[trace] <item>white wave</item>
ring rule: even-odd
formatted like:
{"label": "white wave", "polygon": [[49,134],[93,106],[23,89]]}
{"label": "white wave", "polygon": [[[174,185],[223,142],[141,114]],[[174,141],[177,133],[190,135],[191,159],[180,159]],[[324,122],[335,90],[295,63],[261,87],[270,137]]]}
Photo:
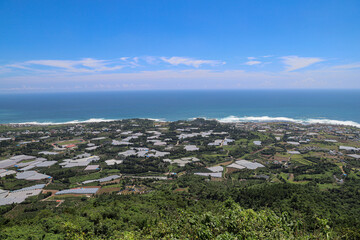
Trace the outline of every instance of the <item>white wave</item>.
{"label": "white wave", "polygon": [[116,121],[116,119],[112,119],[96,118],[91,118],[91,119],[80,121],[81,120],[76,120],[64,122],[30,122],[14,123],[10,123],[8,124],[21,125],[54,125],[71,124],[86,123],[90,123],[107,122]]}
{"label": "white wave", "polygon": [[291,118],[283,117],[271,117],[267,116],[255,117],[242,117],[230,116],[225,118],[217,119],[221,122],[247,122],[245,121],[252,122],[262,122],[277,121],[296,122],[298,121],[296,120]]}
{"label": "white wave", "polygon": [[[276,117],[262,116],[258,117],[250,116],[243,117],[230,116],[223,118],[217,118],[219,119],[214,118],[198,117],[197,118],[202,118],[208,120],[216,120],[220,122],[226,123],[239,122],[289,122],[305,124],[321,124],[336,125],[351,126],[360,128],[360,123],[352,121],[346,121],[326,119],[315,119],[311,118],[307,119],[297,119],[286,117]],[[72,124],[87,123],[91,123],[108,122],[122,120],[120,119],[114,119],[94,118],[89,119],[81,121],[82,120],[76,120],[64,122],[33,122],[11,123],[8,124],[21,125],[53,125]],[[146,119],[159,122],[166,122],[163,118],[156,119],[152,118],[140,118],[142,119]],[[195,118],[189,118],[189,120],[194,120]]]}
{"label": "white wave", "polygon": [[215,118],[211,118],[203,117],[199,116],[201,117],[195,117],[189,118],[186,120],[192,121],[198,119],[213,120],[219,120]]}
{"label": "white wave", "polygon": [[315,123],[326,124],[335,125],[339,125],[352,126],[360,128],[360,123],[359,123],[352,121],[342,121],[338,120],[324,119],[308,119],[307,122],[312,124]]}
{"label": "white wave", "polygon": [[149,120],[157,122],[165,122],[167,121],[163,118],[158,119],[154,118],[138,118],[140,119]]}
{"label": "white wave", "polygon": [[[64,122],[30,122],[14,123],[10,123],[8,124],[19,125],[57,125],[70,124],[89,123],[94,123],[107,122],[118,121],[123,119],[113,119],[95,118],[91,118],[91,119],[80,121],[82,120],[75,120]],[[140,118],[142,119],[146,119],[158,122],[164,122],[166,121],[162,119],[146,118]]]}
{"label": "white wave", "polygon": [[322,124],[337,125],[352,126],[360,128],[360,124],[356,122],[352,121],[331,120],[331,119],[297,119],[285,117],[271,117],[267,116],[253,117],[242,117],[231,116],[223,118],[217,119],[220,122],[226,123],[239,122],[290,122],[306,124]]}

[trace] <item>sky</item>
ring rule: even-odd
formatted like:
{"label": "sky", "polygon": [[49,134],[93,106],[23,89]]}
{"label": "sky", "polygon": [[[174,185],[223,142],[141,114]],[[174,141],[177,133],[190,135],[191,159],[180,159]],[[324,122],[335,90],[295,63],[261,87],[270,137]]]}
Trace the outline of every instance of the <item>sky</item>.
{"label": "sky", "polygon": [[123,0],[111,1],[80,0],[74,1],[0,0],[0,93],[17,92],[62,92],[85,91],[135,90],[204,89],[360,89],[360,0],[273,0],[236,0],[232,1],[198,0]]}

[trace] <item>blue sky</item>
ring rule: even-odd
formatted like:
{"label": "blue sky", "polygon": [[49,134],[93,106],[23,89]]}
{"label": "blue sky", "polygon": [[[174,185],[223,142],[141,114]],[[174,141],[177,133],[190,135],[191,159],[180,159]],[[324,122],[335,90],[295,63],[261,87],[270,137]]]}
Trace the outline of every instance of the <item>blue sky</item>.
{"label": "blue sky", "polygon": [[342,0],[311,1],[303,0],[281,1],[259,0],[239,1],[156,0],[102,1],[46,1],[14,1],[0,1],[0,92],[65,91],[142,90],[161,89],[215,89],[342,88],[360,88],[360,1]]}

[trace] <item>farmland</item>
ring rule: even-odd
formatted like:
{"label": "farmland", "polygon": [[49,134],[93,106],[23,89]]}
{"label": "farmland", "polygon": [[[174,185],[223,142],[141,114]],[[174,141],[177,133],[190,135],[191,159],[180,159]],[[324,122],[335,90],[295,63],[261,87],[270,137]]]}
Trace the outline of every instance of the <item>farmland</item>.
{"label": "farmland", "polygon": [[[196,226],[206,213],[214,224],[218,221],[225,221],[220,213],[231,211],[240,218],[248,219],[252,215],[255,220],[264,216],[271,218],[287,216],[287,223],[302,227],[284,229],[285,225],[278,225],[286,235],[302,238],[323,238],[327,235],[337,238],[356,238],[359,234],[359,204],[360,162],[354,156],[360,152],[360,133],[358,129],[344,126],[320,125],[305,125],[281,122],[228,124],[202,119],[188,121],[162,122],[140,119],[131,119],[104,123],[91,123],[50,126],[37,126],[7,125],[1,127],[0,136],[10,140],[1,142],[0,164],[1,168],[0,189],[2,239],[25,236],[30,233],[61,238],[78,238],[80,233],[88,238],[147,238],[170,237],[169,229],[182,228],[188,231],[195,231],[191,226],[174,223],[174,219],[193,219]],[[220,234],[204,228],[196,236],[214,236]],[[229,234],[235,234],[219,223],[218,227]],[[66,232],[67,227],[76,228],[70,237]],[[188,234],[180,230],[172,230],[174,235]],[[115,230],[110,232],[100,229],[100,225]],[[53,226],[49,229],[46,222],[53,222]],[[254,236],[260,233],[253,229]],[[66,227],[59,222],[67,222]]]}

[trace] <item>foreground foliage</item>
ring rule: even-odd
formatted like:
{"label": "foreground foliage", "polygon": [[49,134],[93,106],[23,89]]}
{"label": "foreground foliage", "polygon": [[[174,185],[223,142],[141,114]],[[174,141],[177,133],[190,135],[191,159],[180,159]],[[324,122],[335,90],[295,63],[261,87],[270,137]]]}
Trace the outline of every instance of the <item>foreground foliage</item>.
{"label": "foreground foliage", "polygon": [[[203,213],[196,213],[190,210],[179,210],[175,215],[164,215],[153,218],[135,219],[130,220],[125,217],[118,219],[116,213],[111,214],[110,209],[102,208],[94,208],[92,212],[84,212],[80,215],[64,214],[57,216],[45,211],[39,214],[34,221],[23,222],[22,224],[3,229],[0,234],[1,239],[119,239],[320,239],[325,239],[332,236],[330,228],[327,224],[326,220],[317,219],[316,226],[316,231],[311,233],[303,230],[301,221],[291,220],[289,216],[285,213],[279,216],[269,209],[256,212],[250,209],[244,210],[237,204],[230,200],[214,211],[210,211]],[[124,221],[135,221],[135,229],[128,231],[122,231]]]}
{"label": "foreground foliage", "polygon": [[[36,201],[19,213],[15,210],[24,205],[19,205],[12,210],[9,206],[3,208],[0,229],[0,239],[359,239],[359,193],[357,187],[345,186],[341,190],[321,191],[315,186],[303,186],[291,184],[258,184],[245,186],[221,182],[208,182],[201,178],[190,176],[169,182],[156,182],[148,183],[156,190],[144,195],[101,195],[89,199],[83,198],[73,199],[61,207],[55,208],[50,206],[41,208]],[[174,192],[173,188],[179,185],[187,187],[188,191]]]}

